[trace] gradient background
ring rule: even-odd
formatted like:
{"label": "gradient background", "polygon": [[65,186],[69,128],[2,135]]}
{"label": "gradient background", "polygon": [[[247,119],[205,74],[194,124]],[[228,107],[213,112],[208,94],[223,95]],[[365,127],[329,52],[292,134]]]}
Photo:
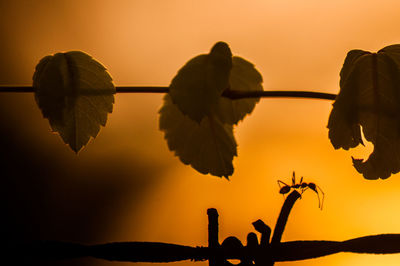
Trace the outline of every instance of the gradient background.
{"label": "gradient background", "polygon": [[[321,186],[325,193],[324,211],[318,210],[317,195],[307,191],[292,212],[282,240],[343,240],[364,235],[384,233],[400,233],[399,194],[400,181],[397,174],[387,180],[367,181],[352,167],[350,155],[366,158],[372,149],[371,145],[348,152],[334,150],[329,141],[326,127],[331,105],[329,100],[263,99],[253,113],[235,129],[239,157],[234,159],[235,172],[230,181],[203,175],[184,165],[169,151],[158,126],[158,111],[162,103],[162,95],[119,94],[106,126],[94,140],[77,156],[64,144],[59,136],[51,133],[47,120],[43,119],[32,94],[0,94],[0,147],[3,158],[1,162],[1,227],[2,241],[41,239],[50,239],[81,242],[90,244],[115,241],[159,241],[190,245],[207,245],[207,208],[216,207],[220,214],[220,240],[233,235],[244,241],[248,232],[253,231],[251,223],[260,218],[273,227],[284,199],[278,192],[277,179],[289,182],[292,171]],[[193,56],[208,52],[214,43],[221,40],[229,43],[233,53],[253,62],[263,75],[265,89],[308,90],[337,93],[341,66],[348,51],[356,48],[373,51],[400,42],[400,1],[337,0],[329,1],[260,0],[244,1],[224,0],[180,1],[0,1],[0,85],[30,85],[35,66],[42,57],[59,51],[80,50],[85,51],[104,64],[110,71],[116,85],[167,85],[180,67]],[[284,265],[399,265],[400,255],[369,255],[339,254],[313,260],[276,264]],[[49,265],[133,265],[90,259],[54,262]],[[170,265],[186,265],[192,262],[183,262]],[[206,265],[205,261],[195,265]]]}

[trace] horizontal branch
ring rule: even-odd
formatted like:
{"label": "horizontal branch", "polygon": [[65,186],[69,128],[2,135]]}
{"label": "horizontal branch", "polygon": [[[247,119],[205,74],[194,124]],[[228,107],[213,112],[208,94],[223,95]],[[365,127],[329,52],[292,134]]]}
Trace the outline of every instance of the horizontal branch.
{"label": "horizontal branch", "polygon": [[375,254],[387,254],[400,253],[400,234],[383,234],[357,238],[345,241],[294,241],[284,242],[271,246],[266,246],[231,248],[217,247],[213,248],[205,247],[193,247],[173,244],[154,242],[119,242],[96,245],[86,245],[71,243],[52,241],[45,241],[11,247],[3,254],[8,254],[10,260],[14,261],[23,259],[31,261],[34,260],[59,260],[86,257],[94,257],[112,261],[131,262],[170,262],[186,260],[207,260],[216,256],[226,259],[243,259],[249,254],[258,254],[260,256],[272,254],[274,261],[290,261],[310,259],[342,252],[364,253]]}
{"label": "horizontal branch", "polygon": [[[318,99],[333,100],[336,98],[336,94],[324,93],[320,92],[304,91],[242,91],[226,89],[221,96],[232,99],[255,98],[301,98]],[[168,93],[170,87],[160,86],[116,86],[116,93]],[[34,92],[34,88],[31,86],[0,86],[0,92],[7,93],[30,93]]]}

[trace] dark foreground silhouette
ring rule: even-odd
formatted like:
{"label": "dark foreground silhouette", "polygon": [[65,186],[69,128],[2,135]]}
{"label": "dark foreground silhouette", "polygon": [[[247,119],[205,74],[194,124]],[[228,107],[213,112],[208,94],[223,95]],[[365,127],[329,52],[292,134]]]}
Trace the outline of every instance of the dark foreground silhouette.
{"label": "dark foreground silhouette", "polygon": [[231,265],[229,259],[240,259],[240,265],[272,265],[278,261],[290,261],[310,259],[337,253],[344,252],[379,254],[387,254],[400,253],[400,234],[385,234],[361,237],[344,241],[295,241],[281,242],[282,235],[290,212],[297,199],[302,195],[295,189],[286,199],[283,205],[270,241],[271,229],[261,219],[253,223],[255,230],[262,235],[259,242],[256,233],[249,233],[247,237],[247,243],[245,247],[236,237],[231,236],[226,238],[220,245],[218,235],[218,213],[216,209],[207,209],[209,223],[208,228],[208,247],[194,247],[164,243],[152,242],[120,242],[95,245],[86,245],[54,241],[44,241],[8,246],[5,251],[10,261],[21,262],[21,263],[42,260],[61,260],[86,257],[93,257],[113,261],[138,262],[170,262],[186,260],[209,261],[210,266],[225,265]]}

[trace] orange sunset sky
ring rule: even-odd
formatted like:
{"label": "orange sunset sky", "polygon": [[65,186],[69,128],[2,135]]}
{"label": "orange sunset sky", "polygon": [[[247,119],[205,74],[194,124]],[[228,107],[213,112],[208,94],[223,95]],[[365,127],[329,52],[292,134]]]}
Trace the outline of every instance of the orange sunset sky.
{"label": "orange sunset sky", "polygon": [[[400,193],[399,173],[386,180],[367,181],[352,167],[351,157],[367,158],[372,149],[372,145],[350,151],[334,150],[328,138],[327,122],[332,102],[325,100],[291,99],[262,99],[251,114],[234,129],[238,147],[238,156],[234,160],[235,171],[230,181],[199,173],[182,163],[169,151],[162,132],[158,130],[158,111],[162,103],[162,94],[117,94],[113,111],[106,125],[78,156],[64,144],[58,135],[51,133],[48,121],[43,119],[31,93],[5,93],[0,95],[1,147],[3,152],[2,167],[3,171],[1,200],[4,205],[3,234],[7,240],[51,239],[92,244],[117,241],[158,241],[196,246],[207,245],[207,208],[216,207],[220,215],[220,240],[232,235],[245,242],[246,234],[253,230],[251,223],[260,218],[273,228],[283,202],[276,180],[289,182],[293,170],[300,176],[319,185],[325,193],[324,209],[319,211],[317,195],[310,191],[305,192],[292,211],[282,240],[343,240],[366,235],[385,233],[400,233],[399,213]],[[0,1],[0,85],[30,85],[35,66],[42,57],[61,51],[82,50],[106,65],[116,85],[167,86],[180,67],[191,58],[202,53],[207,53],[216,41],[228,42],[233,53],[252,62],[264,77],[264,90],[305,90],[335,93],[339,92],[339,72],[347,52],[352,49],[376,51],[388,45],[400,43],[400,0],[338,0],[334,1],[254,0],[249,1],[221,0],[77,1]],[[338,254],[311,260],[275,264],[280,265],[400,265],[400,255],[371,255]],[[63,262],[58,265],[133,265],[88,259]],[[170,265],[194,265],[188,261]],[[208,262],[195,262],[200,266]]]}

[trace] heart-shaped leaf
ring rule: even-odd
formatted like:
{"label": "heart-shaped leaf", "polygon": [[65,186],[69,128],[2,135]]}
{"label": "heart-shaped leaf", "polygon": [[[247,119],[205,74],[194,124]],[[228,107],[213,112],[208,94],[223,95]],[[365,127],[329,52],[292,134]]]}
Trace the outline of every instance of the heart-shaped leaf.
{"label": "heart-shaped leaf", "polygon": [[159,124],[160,130],[165,131],[165,138],[167,141],[169,149],[177,155],[183,163],[188,164],[201,173],[205,174],[209,173],[216,176],[228,178],[233,172],[233,167],[232,163],[233,157],[237,155],[236,146],[236,142],[234,138],[232,125],[222,123],[217,117],[210,115],[203,117],[200,123],[197,122],[184,115],[172,101],[168,93],[164,98],[164,106],[159,110],[160,116]]}
{"label": "heart-shaped leaf", "polygon": [[214,45],[209,54],[205,55],[200,55],[192,59],[184,65],[173,79],[169,87],[169,92],[173,102],[177,105],[181,112],[197,122],[200,123],[204,117],[214,113],[220,97],[223,91],[229,87],[229,77],[232,66],[232,54],[227,44],[223,42],[219,42]]}
{"label": "heart-shaped leaf", "polygon": [[387,178],[392,174],[400,171],[400,53],[400,45],[393,45],[384,48],[377,53],[372,53],[356,50],[349,52],[341,72],[340,91],[334,103],[328,124],[329,136],[334,147],[348,149],[362,144],[360,126],[361,126],[366,140],[374,143],[374,150],[367,160],[353,159],[353,163],[356,169],[368,179]]}
{"label": "heart-shaped leaf", "polygon": [[251,113],[259,99],[258,98],[238,99],[232,100],[221,96],[224,91],[228,89],[240,91],[262,91],[262,76],[254,67],[254,65],[242,58],[236,56],[232,58],[231,51],[226,43],[217,42],[208,55],[200,55],[190,60],[178,73],[172,81],[169,90],[169,95],[165,97],[163,106],[160,111],[160,129],[164,131],[169,148],[186,164],[190,165],[201,173],[229,177],[233,172],[232,160],[236,153],[236,144],[233,134],[232,126],[242,120],[246,115]]}
{"label": "heart-shaped leaf", "polygon": [[104,66],[88,55],[80,51],[72,51],[44,57],[38,64],[35,72],[33,76],[33,85],[35,92],[35,98],[38,105],[42,112],[43,116],[49,120],[52,130],[58,132],[65,143],[69,145],[76,153],[89,141],[90,137],[96,137],[100,129],[100,125],[105,126],[107,119],[107,115],[112,112],[114,100],[114,95],[116,91],[111,78]]}

